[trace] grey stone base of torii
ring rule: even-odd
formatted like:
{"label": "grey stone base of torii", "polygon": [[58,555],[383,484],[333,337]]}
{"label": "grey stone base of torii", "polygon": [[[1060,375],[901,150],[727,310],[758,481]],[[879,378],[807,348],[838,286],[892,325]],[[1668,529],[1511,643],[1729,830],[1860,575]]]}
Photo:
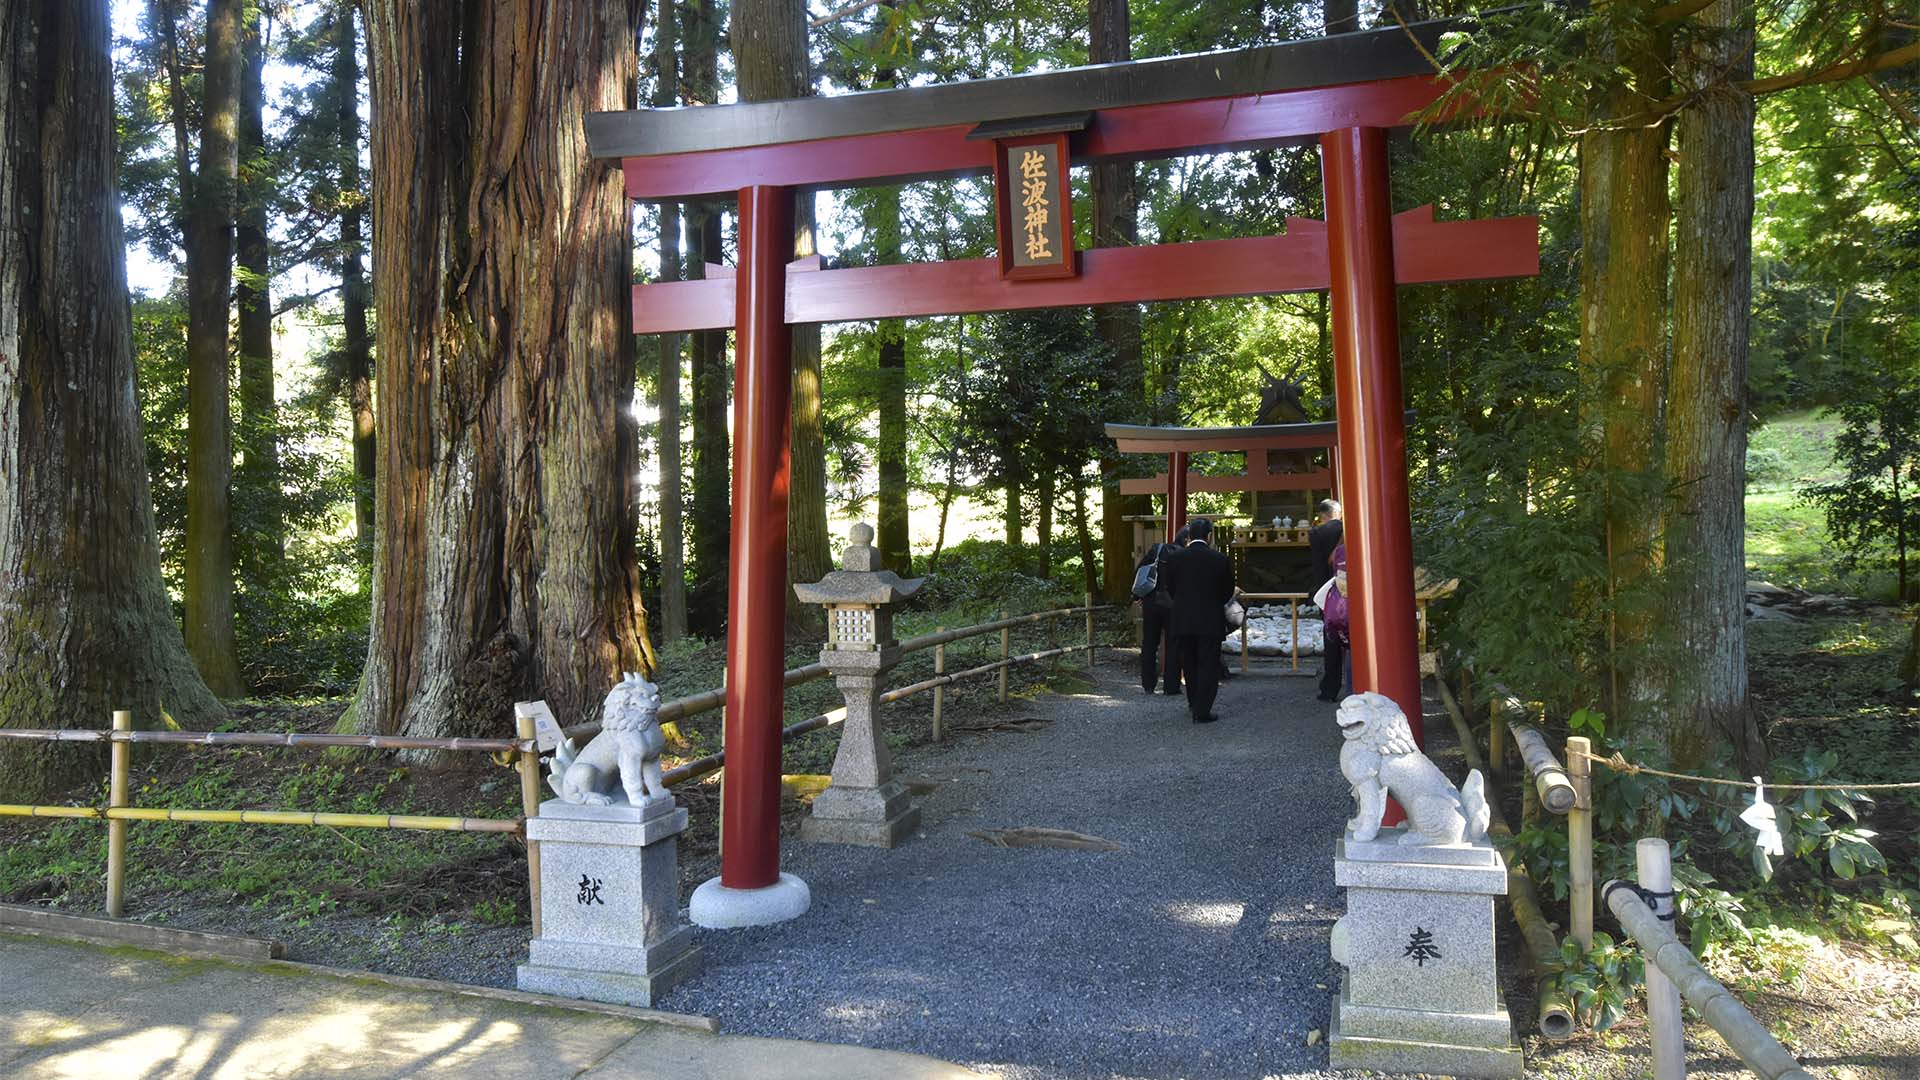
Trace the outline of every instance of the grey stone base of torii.
{"label": "grey stone base of torii", "polygon": [[1405,828],[1387,828],[1371,841],[1357,841],[1350,832],[1335,846],[1335,883],[1347,889],[1347,911],[1333,930],[1333,958],[1347,968],[1333,1006],[1328,1055],[1332,1068],[1490,1078],[1494,1080],[1523,1077],[1523,1057],[1513,1040],[1511,1020],[1499,996],[1495,941],[1494,901],[1506,893],[1506,869],[1498,852],[1485,841],[1450,844],[1401,844]]}

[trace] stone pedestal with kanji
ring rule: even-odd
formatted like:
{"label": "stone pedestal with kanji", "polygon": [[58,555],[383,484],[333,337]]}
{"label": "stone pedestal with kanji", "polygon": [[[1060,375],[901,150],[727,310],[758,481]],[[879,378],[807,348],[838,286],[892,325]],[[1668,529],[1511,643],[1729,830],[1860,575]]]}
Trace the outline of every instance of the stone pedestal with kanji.
{"label": "stone pedestal with kanji", "polygon": [[917,828],[920,816],[904,786],[894,777],[878,711],[886,673],[897,664],[902,653],[892,631],[892,607],[915,594],[925,579],[904,580],[880,567],[879,552],[871,546],[874,530],[864,523],[854,525],[842,567],[816,583],[794,586],[798,599],[827,608],[828,640],[821,652],[821,663],[833,674],[845,700],[846,714],[828,788],[818,795],[800,829],[803,840],[892,847]]}
{"label": "stone pedestal with kanji", "polygon": [[1373,840],[1357,841],[1351,832],[1335,846],[1335,883],[1347,889],[1347,911],[1333,929],[1333,955],[1346,969],[1333,1009],[1328,1055],[1333,1068],[1503,1079],[1523,1076],[1523,1056],[1513,1041],[1511,1021],[1499,995],[1494,903],[1506,893],[1506,870],[1498,852],[1485,841],[1450,844],[1401,844],[1405,828],[1386,828]]}
{"label": "stone pedestal with kanji", "polygon": [[644,1007],[652,1006],[671,988],[700,970],[703,954],[694,944],[694,928],[681,918],[678,900],[677,838],[686,828],[689,814],[669,797],[655,797],[636,808],[619,799],[611,806],[582,805],[557,799],[542,802],[539,815],[527,820],[527,838],[540,844],[540,898],[543,934],[529,943],[529,961],[517,968],[517,985],[520,990]]}

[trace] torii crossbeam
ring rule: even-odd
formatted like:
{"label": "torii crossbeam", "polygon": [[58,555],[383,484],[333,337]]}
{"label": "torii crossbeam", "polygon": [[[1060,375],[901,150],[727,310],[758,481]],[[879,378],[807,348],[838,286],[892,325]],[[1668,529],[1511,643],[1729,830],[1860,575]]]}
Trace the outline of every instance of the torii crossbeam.
{"label": "torii crossbeam", "polygon": [[[596,114],[585,122],[592,154],[621,160],[630,197],[648,200],[706,199],[738,193],[739,269],[697,281],[643,285],[632,290],[635,332],[736,329],[735,435],[721,876],[695,893],[694,920],[710,926],[776,921],[804,911],[805,887],[779,873],[779,790],[783,688],[791,324],[1319,290],[1330,290],[1339,440],[1337,463],[1346,503],[1355,686],[1397,700],[1417,730],[1421,714],[1395,286],[1528,276],[1539,272],[1536,219],[1439,222],[1428,207],[1392,214],[1385,139],[1449,89],[1430,64],[1450,23],[1433,22],[1253,49],[1079,68],[1010,78],[779,102]],[[1083,251],[1071,276],[1011,281],[997,259],[831,269],[791,261],[793,191],[992,172],[1007,133],[1052,131],[1075,165],[1318,142],[1323,164],[1327,221],[1291,220],[1281,235]]]}

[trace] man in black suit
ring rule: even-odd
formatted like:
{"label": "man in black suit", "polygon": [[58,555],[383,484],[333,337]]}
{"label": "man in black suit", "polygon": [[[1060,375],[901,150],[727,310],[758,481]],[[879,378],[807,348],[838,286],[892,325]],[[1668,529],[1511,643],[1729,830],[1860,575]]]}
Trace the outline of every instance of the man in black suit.
{"label": "man in black suit", "polygon": [[[1333,574],[1332,555],[1343,539],[1342,507],[1338,501],[1329,498],[1318,504],[1319,522],[1309,533],[1311,565],[1309,591],[1315,595]],[[1324,701],[1337,701],[1342,684],[1343,646],[1332,633],[1323,635],[1323,672],[1317,697]]]}
{"label": "man in black suit", "polygon": [[1212,546],[1212,523],[1204,518],[1191,522],[1189,543],[1162,567],[1174,602],[1168,623],[1186,680],[1190,713],[1194,723],[1211,723],[1219,718],[1212,710],[1220,679],[1219,650],[1227,629],[1224,606],[1234,596],[1232,561]]}

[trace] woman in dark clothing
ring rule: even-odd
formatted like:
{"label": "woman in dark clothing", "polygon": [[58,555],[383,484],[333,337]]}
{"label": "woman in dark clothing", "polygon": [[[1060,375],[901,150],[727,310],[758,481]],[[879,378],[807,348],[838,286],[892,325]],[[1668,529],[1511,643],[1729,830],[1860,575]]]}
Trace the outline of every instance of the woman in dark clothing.
{"label": "woman in dark clothing", "polygon": [[[1165,565],[1162,561],[1158,587],[1153,593],[1139,601],[1142,605],[1143,638],[1140,655],[1140,680],[1144,692],[1152,693],[1160,676],[1159,672],[1163,643],[1170,643],[1170,636],[1167,632],[1167,621],[1171,606],[1171,597],[1165,586]],[[1156,543],[1147,549],[1136,568],[1140,569],[1166,556],[1170,558],[1189,537],[1184,527],[1172,543]],[[1180,671],[1177,660],[1168,648],[1164,676],[1164,694],[1177,695],[1183,692]]]}

